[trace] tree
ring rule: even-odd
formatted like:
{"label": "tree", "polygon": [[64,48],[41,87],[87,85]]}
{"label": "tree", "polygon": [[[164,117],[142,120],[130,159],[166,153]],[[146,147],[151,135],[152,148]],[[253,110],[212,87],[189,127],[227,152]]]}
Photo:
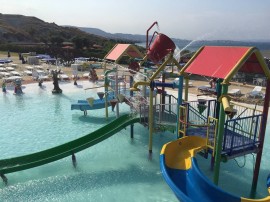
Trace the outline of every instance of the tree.
{"label": "tree", "polygon": [[83,46],[82,38],[77,36],[76,35],[73,39],[72,37],[72,41],[77,49],[81,49]]}
{"label": "tree", "polygon": [[61,44],[65,41],[64,40],[62,37],[58,36],[52,36],[50,39],[50,40],[53,45],[57,45],[58,46],[63,45]]}

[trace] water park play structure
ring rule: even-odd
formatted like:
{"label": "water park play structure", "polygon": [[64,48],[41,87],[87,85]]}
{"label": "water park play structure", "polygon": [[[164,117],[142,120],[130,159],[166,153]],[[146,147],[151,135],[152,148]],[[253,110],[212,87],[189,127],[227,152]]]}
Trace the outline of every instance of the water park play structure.
{"label": "water park play structure", "polygon": [[[182,201],[215,201],[257,201],[255,200],[237,197],[223,191],[213,183],[218,184],[219,178],[220,162],[228,160],[232,158],[250,153],[256,153],[257,155],[252,184],[251,194],[255,192],[259,173],[261,157],[262,153],[269,105],[269,92],[270,82],[267,83],[265,99],[263,111],[259,111],[254,108],[242,106],[237,103],[230,102],[230,97],[227,95],[229,82],[238,71],[251,73],[251,72],[264,74],[269,79],[269,70],[259,52],[256,48],[242,47],[202,47],[185,66],[180,72],[180,87],[185,77],[185,83],[187,84],[189,79],[187,75],[195,74],[217,79],[217,85],[213,92],[217,95],[217,100],[206,100],[200,99],[196,102],[187,102],[186,99],[180,105],[178,123],[179,134],[182,138],[167,144],[162,148],[160,159],[161,169],[165,179],[178,198]],[[204,153],[205,156],[211,154],[214,170],[214,183],[205,178],[197,166],[196,161],[193,157],[199,151]],[[179,87],[179,94],[180,102],[182,99],[182,88]],[[259,201],[270,201],[269,196]],[[185,96],[188,92],[187,86],[185,89]],[[270,185],[268,177],[268,188]]]}
{"label": "water park play structure", "polygon": [[[136,110],[136,114],[119,116],[116,112],[117,118],[105,126],[83,137],[56,147],[36,153],[14,158],[0,160],[0,175],[7,184],[7,178],[5,174],[31,168],[52,162],[71,155],[75,167],[76,161],[75,153],[101,142],[126,126],[131,125],[131,134],[134,123],[139,122],[149,128],[149,153],[152,153],[152,147],[153,133],[157,130],[167,130],[173,128],[177,135],[177,140],[168,143],[163,146],[160,156],[160,167],[165,180],[174,192],[178,199],[182,201],[256,201],[256,199],[241,198],[230,194],[222,190],[218,186],[220,165],[221,161],[225,162],[235,157],[251,153],[257,154],[252,185],[252,191],[256,191],[266,127],[269,103],[270,73],[258,49],[251,47],[214,47],[206,46],[201,48],[182,69],[174,56],[175,46],[171,39],[163,34],[155,32],[152,38],[148,44],[148,33],[155,23],[147,31],[146,55],[144,56],[136,50],[129,44],[117,44],[104,59],[116,62],[124,55],[134,58],[140,56],[138,61],[132,60],[124,75],[131,71],[127,79],[118,78],[121,69],[116,65],[113,69],[105,71],[104,85],[96,88],[104,87],[104,92],[100,92],[100,99],[88,98],[72,105],[71,109],[82,110],[86,116],[88,110],[105,108],[106,118],[108,114],[108,108],[111,100],[115,100],[117,109],[119,110],[118,102],[123,101],[131,106],[131,110]],[[232,102],[228,94],[228,86],[232,78],[238,71],[260,73],[265,75],[268,79],[263,111]],[[215,92],[217,99],[208,100],[200,99],[193,101],[188,101],[188,88],[189,78],[191,74],[196,74],[217,79]],[[199,170],[195,157],[196,153],[202,154],[205,158],[210,157],[214,171],[214,184]],[[180,71],[178,75],[179,84],[160,82],[155,81],[169,66],[177,66]],[[178,98],[166,93],[165,88],[174,88],[178,86]],[[140,73],[143,64],[147,64],[149,59],[155,65],[155,69],[147,65]],[[120,86],[123,84],[130,87],[130,91],[124,91],[127,89]],[[270,201],[269,196],[259,201]],[[270,180],[268,179],[268,187],[270,187]],[[157,91],[159,98],[155,95]]]}

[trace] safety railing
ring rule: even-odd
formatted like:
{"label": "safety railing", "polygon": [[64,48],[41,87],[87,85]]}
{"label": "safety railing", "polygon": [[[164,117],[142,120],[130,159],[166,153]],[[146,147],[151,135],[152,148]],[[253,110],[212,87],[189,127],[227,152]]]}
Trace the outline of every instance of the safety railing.
{"label": "safety railing", "polygon": [[262,114],[258,115],[256,115],[245,117],[228,120],[225,123],[225,127],[223,145],[223,152],[224,152],[229,155],[233,155],[237,153],[247,152],[251,150],[256,148],[260,141],[259,137],[262,117]]}
{"label": "safety railing", "polygon": [[176,124],[177,116],[177,103],[175,104],[160,104],[154,105],[154,119],[156,123],[161,124],[163,123]]}
{"label": "safety railing", "polygon": [[244,117],[248,117],[256,115],[258,115],[262,114],[262,110],[258,109],[257,105],[253,106],[249,106],[249,105],[242,104],[235,102],[230,102],[230,104],[233,109],[234,113],[232,117],[228,117],[227,115],[227,119],[236,119],[242,117],[240,118]]}
{"label": "safety railing", "polygon": [[149,108],[149,105],[145,104],[141,104],[143,105],[140,105],[139,109],[139,113],[140,119],[142,124],[147,125],[148,125]]}
{"label": "safety railing", "polygon": [[215,117],[216,111],[216,104],[217,104],[216,100],[209,100],[199,99],[196,101],[190,101],[182,104],[187,106],[187,121],[190,123],[207,123],[207,117],[212,116],[210,117]]}

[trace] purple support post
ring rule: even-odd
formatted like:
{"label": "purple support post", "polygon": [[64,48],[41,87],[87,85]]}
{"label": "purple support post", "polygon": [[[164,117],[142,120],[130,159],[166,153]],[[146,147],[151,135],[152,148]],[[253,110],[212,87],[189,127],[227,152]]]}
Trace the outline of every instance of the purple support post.
{"label": "purple support post", "polygon": [[266,127],[268,114],[269,105],[270,97],[270,81],[268,78],[267,82],[265,98],[264,103],[263,111],[262,120],[260,128],[260,142],[259,147],[258,145],[259,150],[257,154],[256,160],[255,167],[254,171],[253,176],[252,186],[250,195],[253,199],[255,197],[255,193],[256,193],[258,179],[260,167],[262,154],[263,152],[263,148],[265,136]]}

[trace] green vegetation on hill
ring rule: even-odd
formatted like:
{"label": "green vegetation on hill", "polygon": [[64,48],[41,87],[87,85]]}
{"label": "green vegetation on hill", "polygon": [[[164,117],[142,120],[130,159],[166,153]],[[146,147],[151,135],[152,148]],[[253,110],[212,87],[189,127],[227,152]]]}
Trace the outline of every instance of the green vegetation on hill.
{"label": "green vegetation on hill", "polygon": [[45,53],[55,57],[60,57],[66,60],[76,57],[82,56],[85,57],[94,57],[103,58],[116,43],[130,43],[127,41],[118,41],[102,37],[87,33],[75,27],[67,27],[59,26],[54,23],[45,22],[35,17],[31,17],[20,15],[0,14],[0,51],[27,52]]}

